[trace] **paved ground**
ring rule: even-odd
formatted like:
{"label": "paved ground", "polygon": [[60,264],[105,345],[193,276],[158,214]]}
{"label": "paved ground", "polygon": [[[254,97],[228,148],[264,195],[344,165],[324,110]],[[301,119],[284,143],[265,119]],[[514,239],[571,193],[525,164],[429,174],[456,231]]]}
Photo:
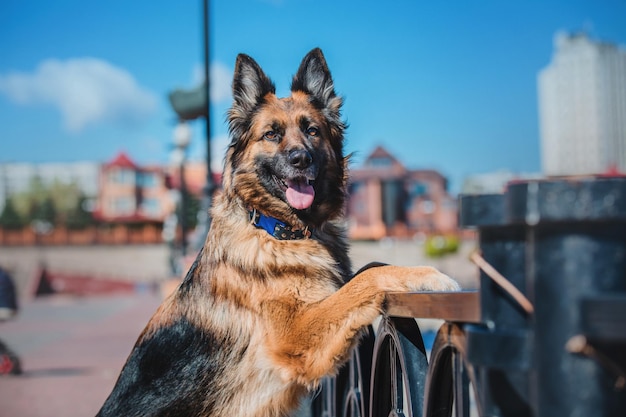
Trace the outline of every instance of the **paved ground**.
{"label": "paved ground", "polygon": [[[55,296],[33,299],[28,293],[38,261],[44,259],[51,269],[119,277],[140,282],[159,282],[167,279],[167,249],[163,246],[131,246],[127,247],[39,248],[0,248],[0,265],[12,268],[22,295],[21,313],[15,320],[0,323],[0,338],[21,355],[24,372],[22,376],[0,377],[0,417],[73,417],[94,415],[114,385],[117,375],[141,330],[161,301],[161,295],[147,291],[131,295],[115,295],[92,297]],[[467,260],[467,254],[473,247],[472,243],[465,244],[459,255],[435,261],[424,259],[420,247],[413,242],[356,243],[350,252],[356,269],[372,259],[398,265],[419,264],[432,264],[459,280],[465,288],[475,287],[476,270]]]}
{"label": "paved ground", "polygon": [[72,246],[50,247],[0,247],[0,266],[10,270],[23,297],[27,297],[32,292],[34,280],[40,266],[44,265],[52,271],[86,275],[96,278],[109,278],[123,280],[147,282],[158,282],[168,278],[168,250],[166,245],[130,245],[126,246]]}
{"label": "paved ground", "polygon": [[11,322],[0,323],[0,338],[21,356],[24,375],[0,377],[0,416],[37,417],[74,417],[95,415],[113,386],[123,363],[139,333],[160,302],[160,297],[153,294],[95,297],[83,299],[54,296],[24,303],[19,316]]}

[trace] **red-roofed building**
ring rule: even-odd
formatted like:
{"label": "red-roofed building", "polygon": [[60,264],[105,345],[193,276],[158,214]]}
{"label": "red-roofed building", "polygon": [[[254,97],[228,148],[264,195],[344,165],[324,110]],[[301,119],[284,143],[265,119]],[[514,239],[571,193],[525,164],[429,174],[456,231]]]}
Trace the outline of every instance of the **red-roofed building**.
{"label": "red-roofed building", "polygon": [[398,160],[382,147],[377,147],[367,158],[362,167],[350,171],[348,212],[350,237],[354,239],[380,239],[386,237],[412,237],[419,234],[452,233],[457,230],[457,213],[456,200],[447,193],[447,179],[435,170],[408,170]]}
{"label": "red-roofed building", "polygon": [[125,152],[122,151],[117,154],[113,160],[104,164],[104,169],[119,168],[126,168],[132,170],[138,170],[138,167],[130,158]]}
{"label": "red-roofed building", "polygon": [[94,215],[98,220],[116,222],[140,222],[151,221],[162,222],[166,214],[172,210],[173,204],[167,193],[167,189],[165,185],[165,172],[161,166],[138,166],[125,152],[120,152],[114,159],[102,165],[99,182],[99,192],[96,209]]}

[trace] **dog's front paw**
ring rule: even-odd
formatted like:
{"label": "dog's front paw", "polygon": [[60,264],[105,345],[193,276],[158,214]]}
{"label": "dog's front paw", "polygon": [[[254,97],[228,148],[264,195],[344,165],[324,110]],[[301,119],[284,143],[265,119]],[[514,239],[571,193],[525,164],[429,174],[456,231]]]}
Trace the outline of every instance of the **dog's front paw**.
{"label": "dog's front paw", "polygon": [[442,273],[435,268],[431,267],[415,267],[410,269],[412,269],[414,273],[409,275],[412,277],[406,282],[409,291],[430,291],[443,292],[458,291],[462,289],[457,282],[448,276]]}

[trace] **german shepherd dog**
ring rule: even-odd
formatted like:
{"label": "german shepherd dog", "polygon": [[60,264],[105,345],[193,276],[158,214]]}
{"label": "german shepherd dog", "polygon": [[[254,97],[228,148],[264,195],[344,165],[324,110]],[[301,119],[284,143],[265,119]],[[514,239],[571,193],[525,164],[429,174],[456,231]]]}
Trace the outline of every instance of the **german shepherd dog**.
{"label": "german shepherd dog", "polygon": [[383,266],[367,269],[352,277],[343,213],[346,200],[348,158],[343,156],[343,135],[345,127],[340,115],[342,100],[336,93],[322,50],[316,48],[306,55],[291,83],[291,96],[278,99],[274,85],[254,60],[243,53],[237,57],[233,83],[233,103],[228,115],[231,142],[224,160],[223,189],[212,207],[212,224],[205,245],[177,290],[162,303],[139,337],[111,393],[98,416],[183,416],[254,417],[287,416],[297,407],[302,396],[316,387],[324,376],[336,374],[356,344],[362,331],[381,313],[386,291],[458,290],[456,282],[431,267],[407,267]]}

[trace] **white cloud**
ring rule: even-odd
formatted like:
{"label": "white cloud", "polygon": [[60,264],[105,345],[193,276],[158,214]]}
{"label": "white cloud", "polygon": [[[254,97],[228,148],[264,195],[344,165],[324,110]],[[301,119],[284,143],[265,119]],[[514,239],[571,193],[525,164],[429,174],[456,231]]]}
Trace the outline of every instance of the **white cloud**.
{"label": "white cloud", "polygon": [[79,132],[87,126],[103,122],[129,124],[141,122],[151,115],[157,108],[157,95],[140,86],[128,71],[96,58],[76,58],[65,60],[49,59],[41,62],[33,73],[16,72],[0,75],[0,91],[16,102],[24,105],[43,104],[51,104],[61,112],[65,128],[72,132]]}
{"label": "white cloud", "polygon": [[[233,73],[227,66],[220,62],[212,62],[210,65],[210,75],[211,85],[210,96],[212,104],[231,100],[231,85]],[[198,85],[204,82],[204,64],[197,64],[193,70],[193,81],[194,85]]]}

